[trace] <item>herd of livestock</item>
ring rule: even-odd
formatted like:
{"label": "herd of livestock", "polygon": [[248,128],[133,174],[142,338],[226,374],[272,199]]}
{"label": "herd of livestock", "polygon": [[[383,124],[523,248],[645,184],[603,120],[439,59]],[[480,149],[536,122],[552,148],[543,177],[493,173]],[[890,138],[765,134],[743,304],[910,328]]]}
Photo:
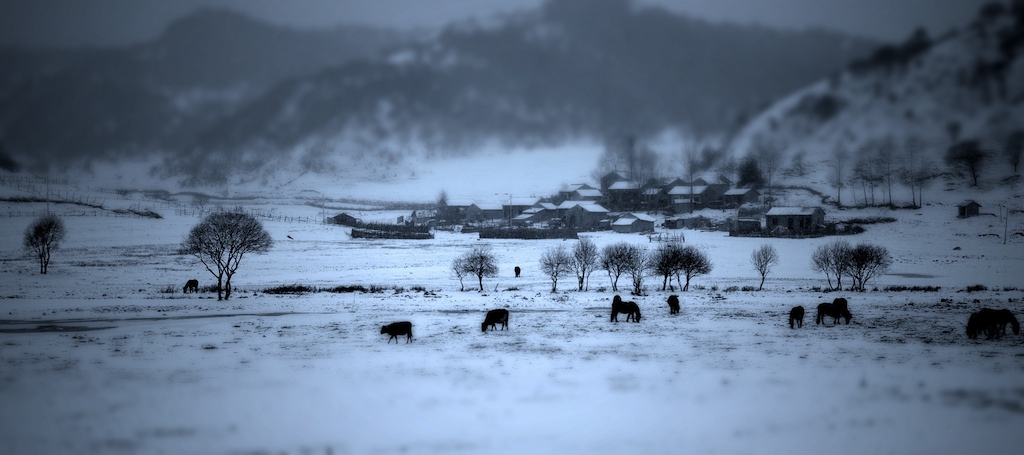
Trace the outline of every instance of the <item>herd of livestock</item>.
{"label": "herd of livestock", "polygon": [[[1006,326],[1010,326],[1013,334],[1020,335],[1020,323],[1009,309],[996,310],[984,308],[971,314],[968,321],[966,332],[969,338],[975,339],[981,334],[985,334],[986,339],[998,338],[1006,334]],[[831,303],[822,303],[817,306],[816,324],[826,324],[826,317],[831,318],[833,324],[838,324],[841,319],[845,319],[846,324],[850,323],[852,316],[846,298],[837,298]],[[618,314],[626,314],[626,322],[640,322],[641,316],[639,305],[631,301],[623,301],[619,295],[615,295],[612,301],[610,322],[618,322]],[[407,343],[412,341],[412,322],[402,321],[382,326],[380,334],[389,334],[388,344],[393,338],[397,344],[399,336],[406,336]],[[489,310],[480,328],[486,333],[488,327],[494,330],[499,323],[502,331],[508,329],[509,313],[506,309]],[[789,328],[802,328],[805,309],[801,306],[794,306],[789,313]],[[672,295],[666,300],[671,314],[679,314],[679,299],[677,295]]]}

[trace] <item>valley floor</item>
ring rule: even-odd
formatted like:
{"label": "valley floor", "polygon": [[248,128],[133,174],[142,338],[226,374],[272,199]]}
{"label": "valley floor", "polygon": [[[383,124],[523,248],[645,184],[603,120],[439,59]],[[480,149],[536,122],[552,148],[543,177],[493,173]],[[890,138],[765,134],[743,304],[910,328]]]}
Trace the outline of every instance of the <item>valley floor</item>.
{"label": "valley floor", "polygon": [[[1008,308],[1024,318],[1023,241],[986,235],[998,229],[990,220],[944,220],[946,206],[923,210],[849,239],[886,245],[896,260],[892,271],[871,284],[941,287],[935,292],[819,292],[825,278],[811,270],[809,256],[816,246],[833,239],[735,239],[720,233],[685,230],[686,242],[704,247],[715,264],[713,273],[696,279],[688,292],[660,291],[660,281],[649,277],[644,297],[617,292],[642,307],[642,322],[609,322],[610,282],[600,271],[592,276],[588,292],[573,291],[573,278],[561,281],[555,294],[537,264],[543,251],[564,241],[492,241],[501,272],[484,282],[484,291],[462,290],[448,271],[452,259],[480,241],[473,235],[439,233],[434,240],[419,242],[350,240],[342,227],[296,222],[266,222],[276,244],[269,254],[247,256],[235,279],[236,294],[224,303],[208,293],[181,295],[181,286],[192,277],[209,286],[210,276],[192,258],[176,254],[178,244],[198,217],[169,213],[162,219],[98,216],[65,218],[70,232],[46,276],[20,251],[20,237],[31,216],[7,216],[0,228],[0,436],[4,453],[209,453],[213,454],[512,453],[921,453],[1016,452],[1024,441],[1024,336],[1011,334],[996,340],[970,340],[963,333],[968,314],[983,307]],[[759,292],[730,289],[758,283],[748,256],[762,242],[776,245],[783,260]],[[288,284],[316,286],[380,285],[384,292],[269,295],[263,289]],[[848,298],[854,317],[850,325],[814,324],[814,306],[840,296]],[[509,331],[479,331],[485,310],[501,307],[512,312]],[[380,326],[402,319],[414,323],[414,342],[389,343]],[[655,246],[643,235],[590,234],[599,247],[619,240]],[[802,328],[790,329],[786,321],[790,307],[800,304],[809,310]],[[680,294],[682,313],[669,316],[665,300],[670,293]],[[966,293],[965,287],[980,284],[987,290]],[[511,276],[515,264],[524,269],[521,279]]]}

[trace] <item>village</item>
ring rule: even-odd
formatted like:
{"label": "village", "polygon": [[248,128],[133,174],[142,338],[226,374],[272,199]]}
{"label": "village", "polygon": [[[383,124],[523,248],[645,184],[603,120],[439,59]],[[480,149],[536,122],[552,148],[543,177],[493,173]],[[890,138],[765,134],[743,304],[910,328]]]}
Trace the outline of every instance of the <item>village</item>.
{"label": "village", "polygon": [[[430,229],[470,231],[489,228],[554,230],[578,232],[609,231],[624,233],[653,234],[656,227],[670,230],[699,228],[728,231],[732,235],[810,236],[826,234],[825,210],[820,206],[769,206],[770,201],[758,189],[737,187],[725,176],[702,177],[689,181],[680,178],[668,179],[652,179],[641,186],[621,173],[612,171],[603,176],[597,187],[584,183],[570,185],[547,197],[516,197],[507,193],[504,200],[488,201],[441,197],[436,208],[413,210],[395,220],[397,225]],[[341,213],[329,219],[330,223],[356,227],[362,225],[362,221],[348,213]],[[694,213],[706,209],[729,212],[726,222],[716,221]]]}

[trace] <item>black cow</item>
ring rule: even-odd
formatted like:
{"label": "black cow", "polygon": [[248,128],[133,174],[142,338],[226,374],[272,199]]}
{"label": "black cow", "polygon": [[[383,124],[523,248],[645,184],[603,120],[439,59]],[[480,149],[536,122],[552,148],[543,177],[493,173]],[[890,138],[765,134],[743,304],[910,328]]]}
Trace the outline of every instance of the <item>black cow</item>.
{"label": "black cow", "polygon": [[506,330],[508,327],[509,312],[505,309],[496,309],[488,311],[488,312],[481,327],[483,332],[486,332],[488,327],[494,330],[497,324],[501,323],[501,330]]}
{"label": "black cow", "polygon": [[412,323],[407,321],[402,321],[383,326],[380,333],[383,334],[389,334],[390,336],[387,343],[390,343],[391,339],[395,339],[397,345],[398,336],[403,335],[407,335],[407,343],[411,342],[413,337],[412,332]]}
{"label": "black cow", "polygon": [[833,324],[838,324],[840,319],[841,318],[845,318],[846,324],[849,324],[853,314],[841,304],[837,306],[835,303],[820,303],[817,308],[816,324],[824,324],[826,315],[833,318]]}

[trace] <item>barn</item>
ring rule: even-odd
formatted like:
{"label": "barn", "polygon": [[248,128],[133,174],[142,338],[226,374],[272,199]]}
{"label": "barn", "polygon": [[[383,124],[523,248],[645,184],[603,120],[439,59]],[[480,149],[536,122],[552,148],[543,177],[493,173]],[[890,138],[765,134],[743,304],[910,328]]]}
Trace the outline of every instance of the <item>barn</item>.
{"label": "barn", "polygon": [[760,193],[757,190],[749,188],[734,188],[726,191],[723,195],[723,201],[726,207],[733,208],[748,203],[757,203],[760,197]]}
{"label": "barn", "polygon": [[[609,211],[597,203],[575,202],[565,209],[565,214],[563,219],[567,227],[583,231],[600,229],[608,217]],[[559,212],[563,210],[563,206],[559,206]],[[564,202],[563,205],[568,205]]]}
{"label": "barn", "polygon": [[328,223],[341,225],[348,226],[357,226],[361,224],[361,220],[360,220],[349,214],[344,212],[328,219]]}
{"label": "barn", "polygon": [[654,232],[655,219],[647,215],[630,213],[622,216],[612,223],[612,230],[619,233],[627,233]]}
{"label": "barn", "polygon": [[479,222],[493,220],[501,220],[503,217],[503,206],[499,203],[485,203],[475,202],[466,209],[466,220],[470,222]]}
{"label": "barn", "polygon": [[819,207],[773,207],[766,214],[766,228],[772,231],[783,228],[791,232],[808,232],[813,231],[824,225],[825,211]]}

